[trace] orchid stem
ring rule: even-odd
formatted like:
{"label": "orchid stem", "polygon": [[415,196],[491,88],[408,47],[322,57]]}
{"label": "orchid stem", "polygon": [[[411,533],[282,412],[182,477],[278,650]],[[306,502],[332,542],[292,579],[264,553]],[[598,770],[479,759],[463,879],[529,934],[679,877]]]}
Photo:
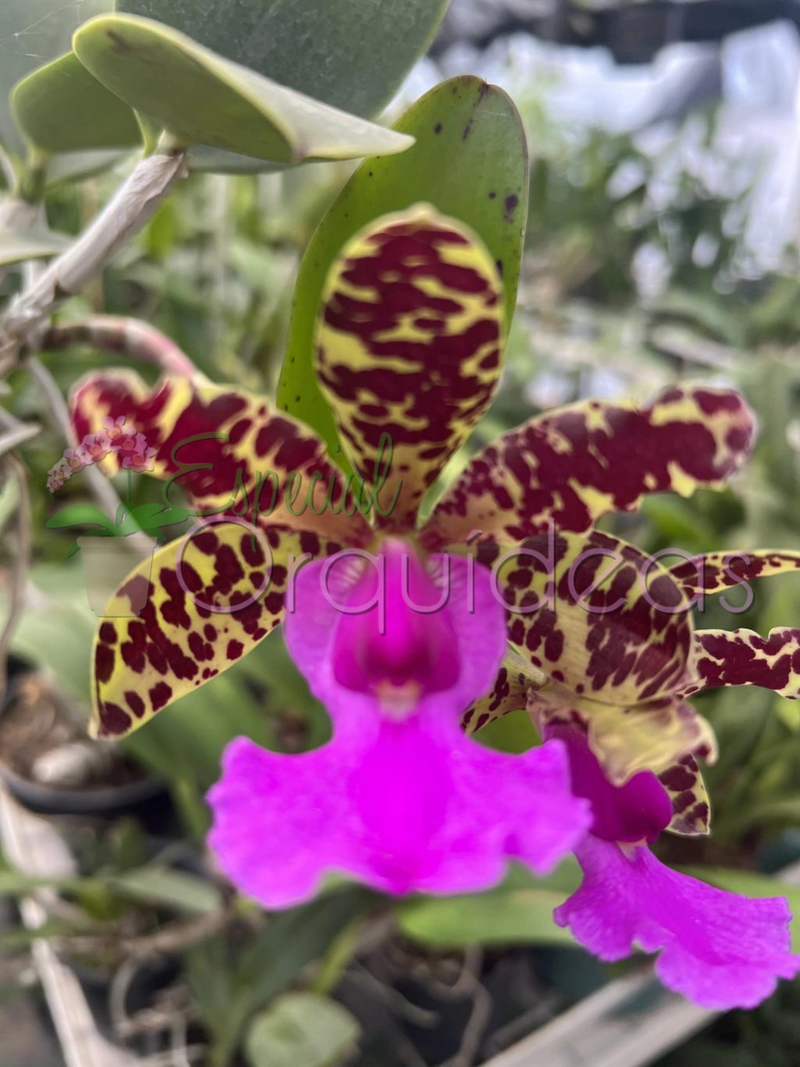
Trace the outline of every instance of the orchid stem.
{"label": "orchid stem", "polygon": [[169,338],[149,324],[121,316],[93,315],[73,322],[51,327],[41,340],[41,349],[51,351],[60,350],[75,344],[81,344],[129,356],[155,365],[165,373],[181,377],[195,377],[199,373],[191,359]]}
{"label": "orchid stem", "polygon": [[17,482],[18,490],[16,533],[17,548],[16,555],[16,564],[11,570],[11,586],[7,618],[0,635],[0,693],[5,692],[7,680],[7,660],[15,630],[24,607],[25,591],[30,566],[31,548],[31,509],[27,473],[23,464],[15,455],[10,455],[3,458]]}
{"label": "orchid stem", "polygon": [[0,320],[0,355],[7,360],[22,347],[36,348],[49,315],[62,300],[81,291],[84,287],[128,241],[146,225],[162,201],[185,172],[185,151],[163,138],[157,152],[140,160],[129,177],[93,222],[66,252],[52,262],[35,283],[27,287],[12,303]]}

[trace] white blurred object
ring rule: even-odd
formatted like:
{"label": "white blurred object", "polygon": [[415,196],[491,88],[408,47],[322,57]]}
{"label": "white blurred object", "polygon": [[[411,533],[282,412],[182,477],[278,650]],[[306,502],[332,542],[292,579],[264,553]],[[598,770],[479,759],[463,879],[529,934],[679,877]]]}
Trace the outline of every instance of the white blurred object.
{"label": "white blurred object", "polygon": [[[405,105],[444,77],[472,72],[504,87],[518,102],[535,96],[552,122],[578,131],[597,127],[613,133],[635,134],[643,150],[654,153],[676,142],[676,125],[701,104],[721,98],[714,141],[710,151],[692,132],[682,134],[678,163],[691,173],[701,173],[712,193],[729,199],[739,195],[743,185],[754,181],[747,216],[731,224],[741,228],[754,275],[777,267],[786,244],[800,238],[800,38],[791,22],[776,22],[728,36],[721,46],[680,43],[663,48],[649,66],[618,66],[605,48],[586,49],[554,45],[523,33],[496,40],[482,53],[469,45],[455,44],[435,63],[426,59],[413,71],[400,96]],[[464,8],[464,17],[478,18],[481,5],[471,0],[455,0],[453,11]],[[665,197],[672,192],[668,174],[662,187]]]}

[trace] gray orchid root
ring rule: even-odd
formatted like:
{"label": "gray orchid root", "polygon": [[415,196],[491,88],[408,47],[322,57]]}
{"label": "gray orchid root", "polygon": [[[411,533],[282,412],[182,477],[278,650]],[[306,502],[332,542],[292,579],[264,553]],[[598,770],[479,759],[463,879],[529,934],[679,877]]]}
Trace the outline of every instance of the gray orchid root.
{"label": "gray orchid root", "polygon": [[164,373],[182,377],[193,377],[197,375],[197,369],[189,357],[169,338],[145,322],[120,316],[94,315],[80,320],[51,327],[41,340],[41,349],[45,351],[55,351],[77,344],[85,344],[96,348],[129,356],[158,366]]}
{"label": "gray orchid root", "polygon": [[53,261],[37,280],[19,295],[0,319],[0,368],[15,360],[17,353],[43,334],[47,318],[59,302],[80,292],[119,250],[146,225],[160,204],[185,172],[185,152],[165,146],[158,151],[141,160],[110,202],[70,249]]}

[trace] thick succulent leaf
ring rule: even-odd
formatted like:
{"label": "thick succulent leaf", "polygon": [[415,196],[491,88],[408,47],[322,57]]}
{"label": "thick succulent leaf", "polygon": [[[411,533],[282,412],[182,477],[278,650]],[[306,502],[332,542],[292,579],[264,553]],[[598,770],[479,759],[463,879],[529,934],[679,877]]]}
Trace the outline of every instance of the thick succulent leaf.
{"label": "thick succulent leaf", "polygon": [[[326,458],[324,444],[296,420],[275,411],[268,400],[230,387],[217,386],[200,379],[164,378],[151,391],[138,375],[123,371],[87,377],[77,384],[71,398],[72,419],[78,441],[103,429],[103,419],[124,417],[156,452],[152,474],[165,480],[177,475],[177,485],[188,495],[196,511],[231,512],[255,522],[262,520],[320,533],[358,546],[367,543],[373,535],[363,516],[353,507],[352,492],[345,499],[342,474]],[[109,474],[118,469],[121,457],[113,454],[102,461]],[[167,491],[170,501],[177,499]]]}
{"label": "thick succulent leaf", "polygon": [[[297,559],[311,547],[301,534],[271,528],[259,538],[244,524],[228,520],[188,534],[160,549],[134,569],[108,602],[95,644],[92,677],[93,705],[92,733],[100,737],[118,737],[132,732],[163,708],[225,671],[262,641],[284,616],[284,595],[290,578],[290,555]],[[133,607],[146,591],[146,603],[137,618]],[[338,546],[321,544],[318,538],[314,546],[318,551],[337,550]]]}
{"label": "thick succulent leaf", "polygon": [[800,699],[800,629],[788,628],[774,628],[766,638],[749,629],[726,630],[703,630],[695,632],[693,659],[698,679],[685,689],[685,693],[689,694],[725,686],[755,686],[771,690],[788,699]]}
{"label": "thick succulent leaf", "polygon": [[478,237],[454,221],[441,217],[425,204],[403,213],[380,218],[345,244],[325,284],[315,346],[317,375],[356,473],[376,489],[376,520],[388,529],[413,529],[422,497],[488,406],[499,377],[502,347],[505,341],[501,282],[489,253]]}
{"label": "thick succulent leaf", "polygon": [[47,169],[46,184],[48,189],[64,183],[80,181],[100,173],[114,166],[126,158],[127,151],[111,150],[93,150],[85,152],[74,152],[58,154],[50,161]]}
{"label": "thick succulent leaf", "polygon": [[540,691],[550,684],[545,675],[534,667],[514,649],[509,648],[491,692],[475,703],[463,716],[462,725],[467,733],[474,733],[504,715],[527,707],[530,691]]}
{"label": "thick succulent leaf", "polygon": [[70,52],[33,72],[15,86],[12,96],[12,108],[18,124],[28,141],[44,152],[54,154],[94,150],[131,148],[142,143],[140,128],[132,110],[91,75],[74,54]]}
{"label": "thick succulent leaf", "polygon": [[62,0],[3,0],[0,4],[0,46],[2,53],[0,64],[0,143],[10,154],[23,158],[25,151],[24,139],[13,118],[10,99],[13,86],[41,64],[57,57],[69,50],[72,34],[84,20],[112,9],[114,0],[83,0],[67,3]]}
{"label": "thick succulent leaf", "polygon": [[332,446],[338,441],[332,414],[313,380],[314,324],[327,274],[345,244],[373,219],[427,201],[441,214],[461,221],[480,237],[502,276],[507,327],[515,306],[525,222],[527,215],[528,155],[523,128],[513,103],[503,91],[474,77],[459,77],[441,84],[416,103],[398,122],[394,128],[417,139],[413,148],[399,156],[369,160],[360,167],[324,219],[308,247],[299,273],[289,341],[278,393],[278,405],[314,427]]}
{"label": "thick succulent leaf", "polygon": [[800,569],[800,553],[780,550],[727,550],[695,556],[669,568],[671,576],[682,588],[686,597],[690,599],[701,594],[715,594],[762,577],[770,577]]}
{"label": "thick succulent leaf", "polygon": [[186,34],[225,57],[318,100],[367,118],[376,115],[388,104],[406,74],[431,41],[447,7],[447,0],[406,0],[401,4],[376,3],[372,0],[307,0],[292,0],[117,0],[116,11],[158,20]]}
{"label": "thick succulent leaf", "polygon": [[666,572],[636,547],[594,530],[590,535],[558,534],[527,538],[519,546],[485,542],[478,546],[478,559],[495,571],[498,592],[508,606],[508,640],[539,670],[577,699],[583,698],[619,707],[632,706],[673,694],[687,679],[692,638],[692,619],[682,608],[681,592]]}
{"label": "thick succulent leaf", "polygon": [[[375,117],[391,99],[407,71],[427,47],[447,7],[447,0],[406,0],[402,3],[377,3],[372,0],[242,0],[117,0],[117,12],[149,17],[176,28],[204,46],[287,87],[356,116]],[[215,149],[198,149],[189,154],[192,168],[233,172],[265,168],[247,157]]]}
{"label": "thick succulent leaf", "polygon": [[668,390],[645,409],[624,401],[587,401],[535,418],[489,445],[475,457],[433,511],[425,537],[431,545],[457,541],[480,529],[490,539],[520,539],[543,531],[552,519],[559,531],[583,532],[607,512],[635,510],[645,493],[672,491],[688,497],[698,486],[718,487],[742,464],[752,444],[755,420],[741,397],[732,391],[687,386]]}
{"label": "thick succulent leaf", "polygon": [[70,240],[54,232],[31,230],[21,231],[0,229],[0,268],[34,259],[48,258],[60,254],[70,245]]}
{"label": "thick succulent leaf", "polygon": [[673,809],[673,817],[667,829],[672,833],[682,836],[707,836],[710,832],[710,804],[702,773],[694,756],[690,754],[683,757],[659,775],[660,781],[670,796]]}
{"label": "thick succulent leaf", "polygon": [[[618,786],[640,771],[651,771],[659,776],[692,752],[711,763],[717,758],[717,743],[711,726],[686,702],[674,697],[666,697],[638,705],[614,706],[589,700],[582,700],[572,705],[560,702],[556,686],[541,697],[531,693],[528,708],[543,735],[546,725],[563,724],[577,725],[586,730],[590,747],[611,780]],[[569,694],[563,693],[563,700],[569,699]]]}
{"label": "thick succulent leaf", "polygon": [[264,160],[285,163],[297,163],[309,159],[342,159],[402,151],[413,143],[409,138],[313,100],[214,53],[175,30],[152,21],[128,16],[101,16],[77,31],[72,44],[79,59],[95,78],[134,109],[148,116],[186,145],[204,144]]}

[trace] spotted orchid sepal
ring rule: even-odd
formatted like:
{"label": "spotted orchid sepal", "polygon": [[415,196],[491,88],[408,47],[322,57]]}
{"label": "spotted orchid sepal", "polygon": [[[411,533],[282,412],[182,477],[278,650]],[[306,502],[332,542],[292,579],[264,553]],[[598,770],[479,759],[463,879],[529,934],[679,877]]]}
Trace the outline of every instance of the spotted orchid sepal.
{"label": "spotted orchid sepal", "polygon": [[374,524],[398,533],[415,528],[424,495],[489,406],[499,380],[506,334],[502,279],[484,243],[461,223],[440,216],[431,206],[422,204],[366,227],[346,244],[327,278],[316,337],[315,368],[322,392],[330,405],[344,446],[356,472],[369,482],[380,465],[381,443],[388,437],[392,445],[391,486],[377,497]]}
{"label": "spotted orchid sepal", "polygon": [[387,893],[449,893],[490,887],[501,879],[509,859],[519,860],[538,873],[546,873],[580,840],[588,824],[586,805],[571,795],[564,747],[556,741],[518,757],[486,749],[463,734],[458,723],[463,708],[493,684],[506,647],[502,606],[492,596],[488,571],[442,554],[423,561],[408,542],[388,538],[373,559],[341,557],[308,565],[298,576],[295,610],[286,615],[286,643],[315,695],[325,703],[334,721],[334,738],[320,749],[296,757],[269,753],[243,738],[233,743],[226,754],[223,777],[208,797],[216,816],[210,842],[223,869],[237,885],[268,907],[283,907],[303,901],[314,892],[327,872],[343,872]]}

